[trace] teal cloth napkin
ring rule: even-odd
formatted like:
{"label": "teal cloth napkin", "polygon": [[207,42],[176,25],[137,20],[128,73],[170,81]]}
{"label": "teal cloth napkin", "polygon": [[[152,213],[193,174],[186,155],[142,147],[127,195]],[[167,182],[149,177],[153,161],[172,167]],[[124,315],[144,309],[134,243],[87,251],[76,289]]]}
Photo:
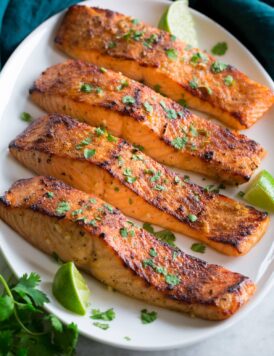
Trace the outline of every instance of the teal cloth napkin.
{"label": "teal cloth napkin", "polygon": [[[245,44],[258,59],[274,79],[274,0],[266,0],[262,1],[256,0],[190,0],[190,6],[204,13],[226,28],[238,38],[241,42]],[[1,64],[2,66],[19,43],[34,29],[42,22],[49,17],[65,8],[78,2],[78,0],[0,0],[0,42]]]}

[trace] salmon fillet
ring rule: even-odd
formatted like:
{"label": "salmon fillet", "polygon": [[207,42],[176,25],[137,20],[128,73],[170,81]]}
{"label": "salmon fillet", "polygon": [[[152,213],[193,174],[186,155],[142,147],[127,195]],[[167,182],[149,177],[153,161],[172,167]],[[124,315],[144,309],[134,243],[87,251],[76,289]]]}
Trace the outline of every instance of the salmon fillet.
{"label": "salmon fillet", "polygon": [[39,174],[54,176],[79,189],[89,193],[93,193],[117,207],[129,216],[188,235],[204,242],[222,253],[238,256],[247,253],[262,237],[267,227],[269,220],[267,213],[260,212],[222,195],[205,191],[202,187],[188,182],[141,152],[125,141],[114,137],[101,128],[93,128],[68,117],[52,114],[36,120],[20,135],[9,146],[11,154],[27,167]]}
{"label": "salmon fillet", "polygon": [[120,211],[96,197],[74,189],[53,178],[41,177],[37,177],[30,179],[20,180],[15,183],[5,195],[0,198],[0,217],[30,243],[48,254],[57,253],[60,258],[65,261],[74,261],[78,267],[85,270],[102,282],[129,296],[137,298],[158,306],[183,312],[187,312],[202,318],[212,320],[220,320],[228,318],[238,310],[248,300],[255,290],[255,286],[250,279],[238,273],[234,273],[220,266],[210,264],[186,254],[161,242],[144,230],[131,223]]}
{"label": "salmon fillet", "polygon": [[129,79],[121,74],[79,61],[68,60],[64,63],[48,68],[35,82],[30,92],[32,100],[48,112],[56,112],[70,115],[80,120],[95,126],[104,125],[113,134],[124,138],[129,141],[143,146],[146,153],[161,163],[196,172],[231,183],[243,183],[249,180],[254,170],[258,167],[266,151],[259,144],[243,135],[220,126],[211,121],[198,117],[171,100],[164,97],[142,84]]}
{"label": "salmon fillet", "polygon": [[273,105],[274,99],[273,92],[265,86],[253,81],[234,67],[220,62],[206,52],[196,48],[192,48],[170,34],[127,16],[114,12],[93,7],[81,6],[73,6],[67,12],[56,35],[55,42],[58,48],[73,58],[85,60],[123,73],[129,77],[142,82],[151,87],[160,89],[162,93],[176,101],[183,98],[189,106],[213,115],[227,125],[236,129],[243,129],[251,126]]}

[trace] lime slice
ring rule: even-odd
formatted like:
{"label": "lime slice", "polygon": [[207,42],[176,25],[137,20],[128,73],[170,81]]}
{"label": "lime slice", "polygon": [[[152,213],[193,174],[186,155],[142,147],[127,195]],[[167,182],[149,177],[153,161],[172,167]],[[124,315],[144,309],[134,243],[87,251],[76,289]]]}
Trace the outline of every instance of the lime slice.
{"label": "lime slice", "polygon": [[174,35],[180,39],[194,47],[198,47],[198,42],[193,20],[188,7],[188,0],[179,0],[172,3],[169,7],[163,14],[159,22],[158,27]]}
{"label": "lime slice", "polygon": [[57,271],[54,277],[52,288],[53,295],[63,307],[78,314],[83,315],[86,313],[86,308],[89,302],[90,292],[85,280],[75,266],[73,262],[69,262],[62,265]]}
{"label": "lime slice", "polygon": [[274,211],[274,178],[270,173],[263,169],[251,184],[245,194],[244,199],[248,202],[261,208],[270,211]]}

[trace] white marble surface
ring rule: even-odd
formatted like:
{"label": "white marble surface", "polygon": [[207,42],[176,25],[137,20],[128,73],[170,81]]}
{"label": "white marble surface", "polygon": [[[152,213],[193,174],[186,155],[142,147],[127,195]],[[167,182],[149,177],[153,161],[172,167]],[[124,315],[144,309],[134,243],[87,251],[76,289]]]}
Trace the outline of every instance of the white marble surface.
{"label": "white marble surface", "polygon": [[[168,356],[228,356],[232,355],[239,356],[274,356],[274,287],[258,307],[253,310],[246,318],[227,331],[217,335],[201,343],[182,349],[159,352],[139,352],[123,350],[103,345],[80,336],[80,338],[77,349],[77,356]],[[11,273],[0,254],[0,272],[7,277]]]}

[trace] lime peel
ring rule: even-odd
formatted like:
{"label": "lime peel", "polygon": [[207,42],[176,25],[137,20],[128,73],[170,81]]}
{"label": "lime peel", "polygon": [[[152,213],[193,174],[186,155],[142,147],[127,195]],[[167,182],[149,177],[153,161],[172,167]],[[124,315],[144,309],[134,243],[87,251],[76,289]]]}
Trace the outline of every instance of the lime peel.
{"label": "lime peel", "polygon": [[274,178],[268,171],[264,170],[258,174],[256,178],[252,181],[248,189],[245,193],[243,198],[248,202],[265,210],[274,212]]}
{"label": "lime peel", "polygon": [[75,266],[73,262],[68,262],[60,266],[56,273],[54,277],[52,288],[53,295],[62,306],[67,309],[80,315],[85,315],[87,306],[89,302],[90,295],[90,291],[82,275]]}
{"label": "lime peel", "polygon": [[168,32],[174,35],[178,38],[191,45],[194,47],[198,47],[198,42],[194,24],[191,14],[188,7],[188,0],[180,0],[174,2],[166,9],[161,18],[158,25],[159,28]]}

